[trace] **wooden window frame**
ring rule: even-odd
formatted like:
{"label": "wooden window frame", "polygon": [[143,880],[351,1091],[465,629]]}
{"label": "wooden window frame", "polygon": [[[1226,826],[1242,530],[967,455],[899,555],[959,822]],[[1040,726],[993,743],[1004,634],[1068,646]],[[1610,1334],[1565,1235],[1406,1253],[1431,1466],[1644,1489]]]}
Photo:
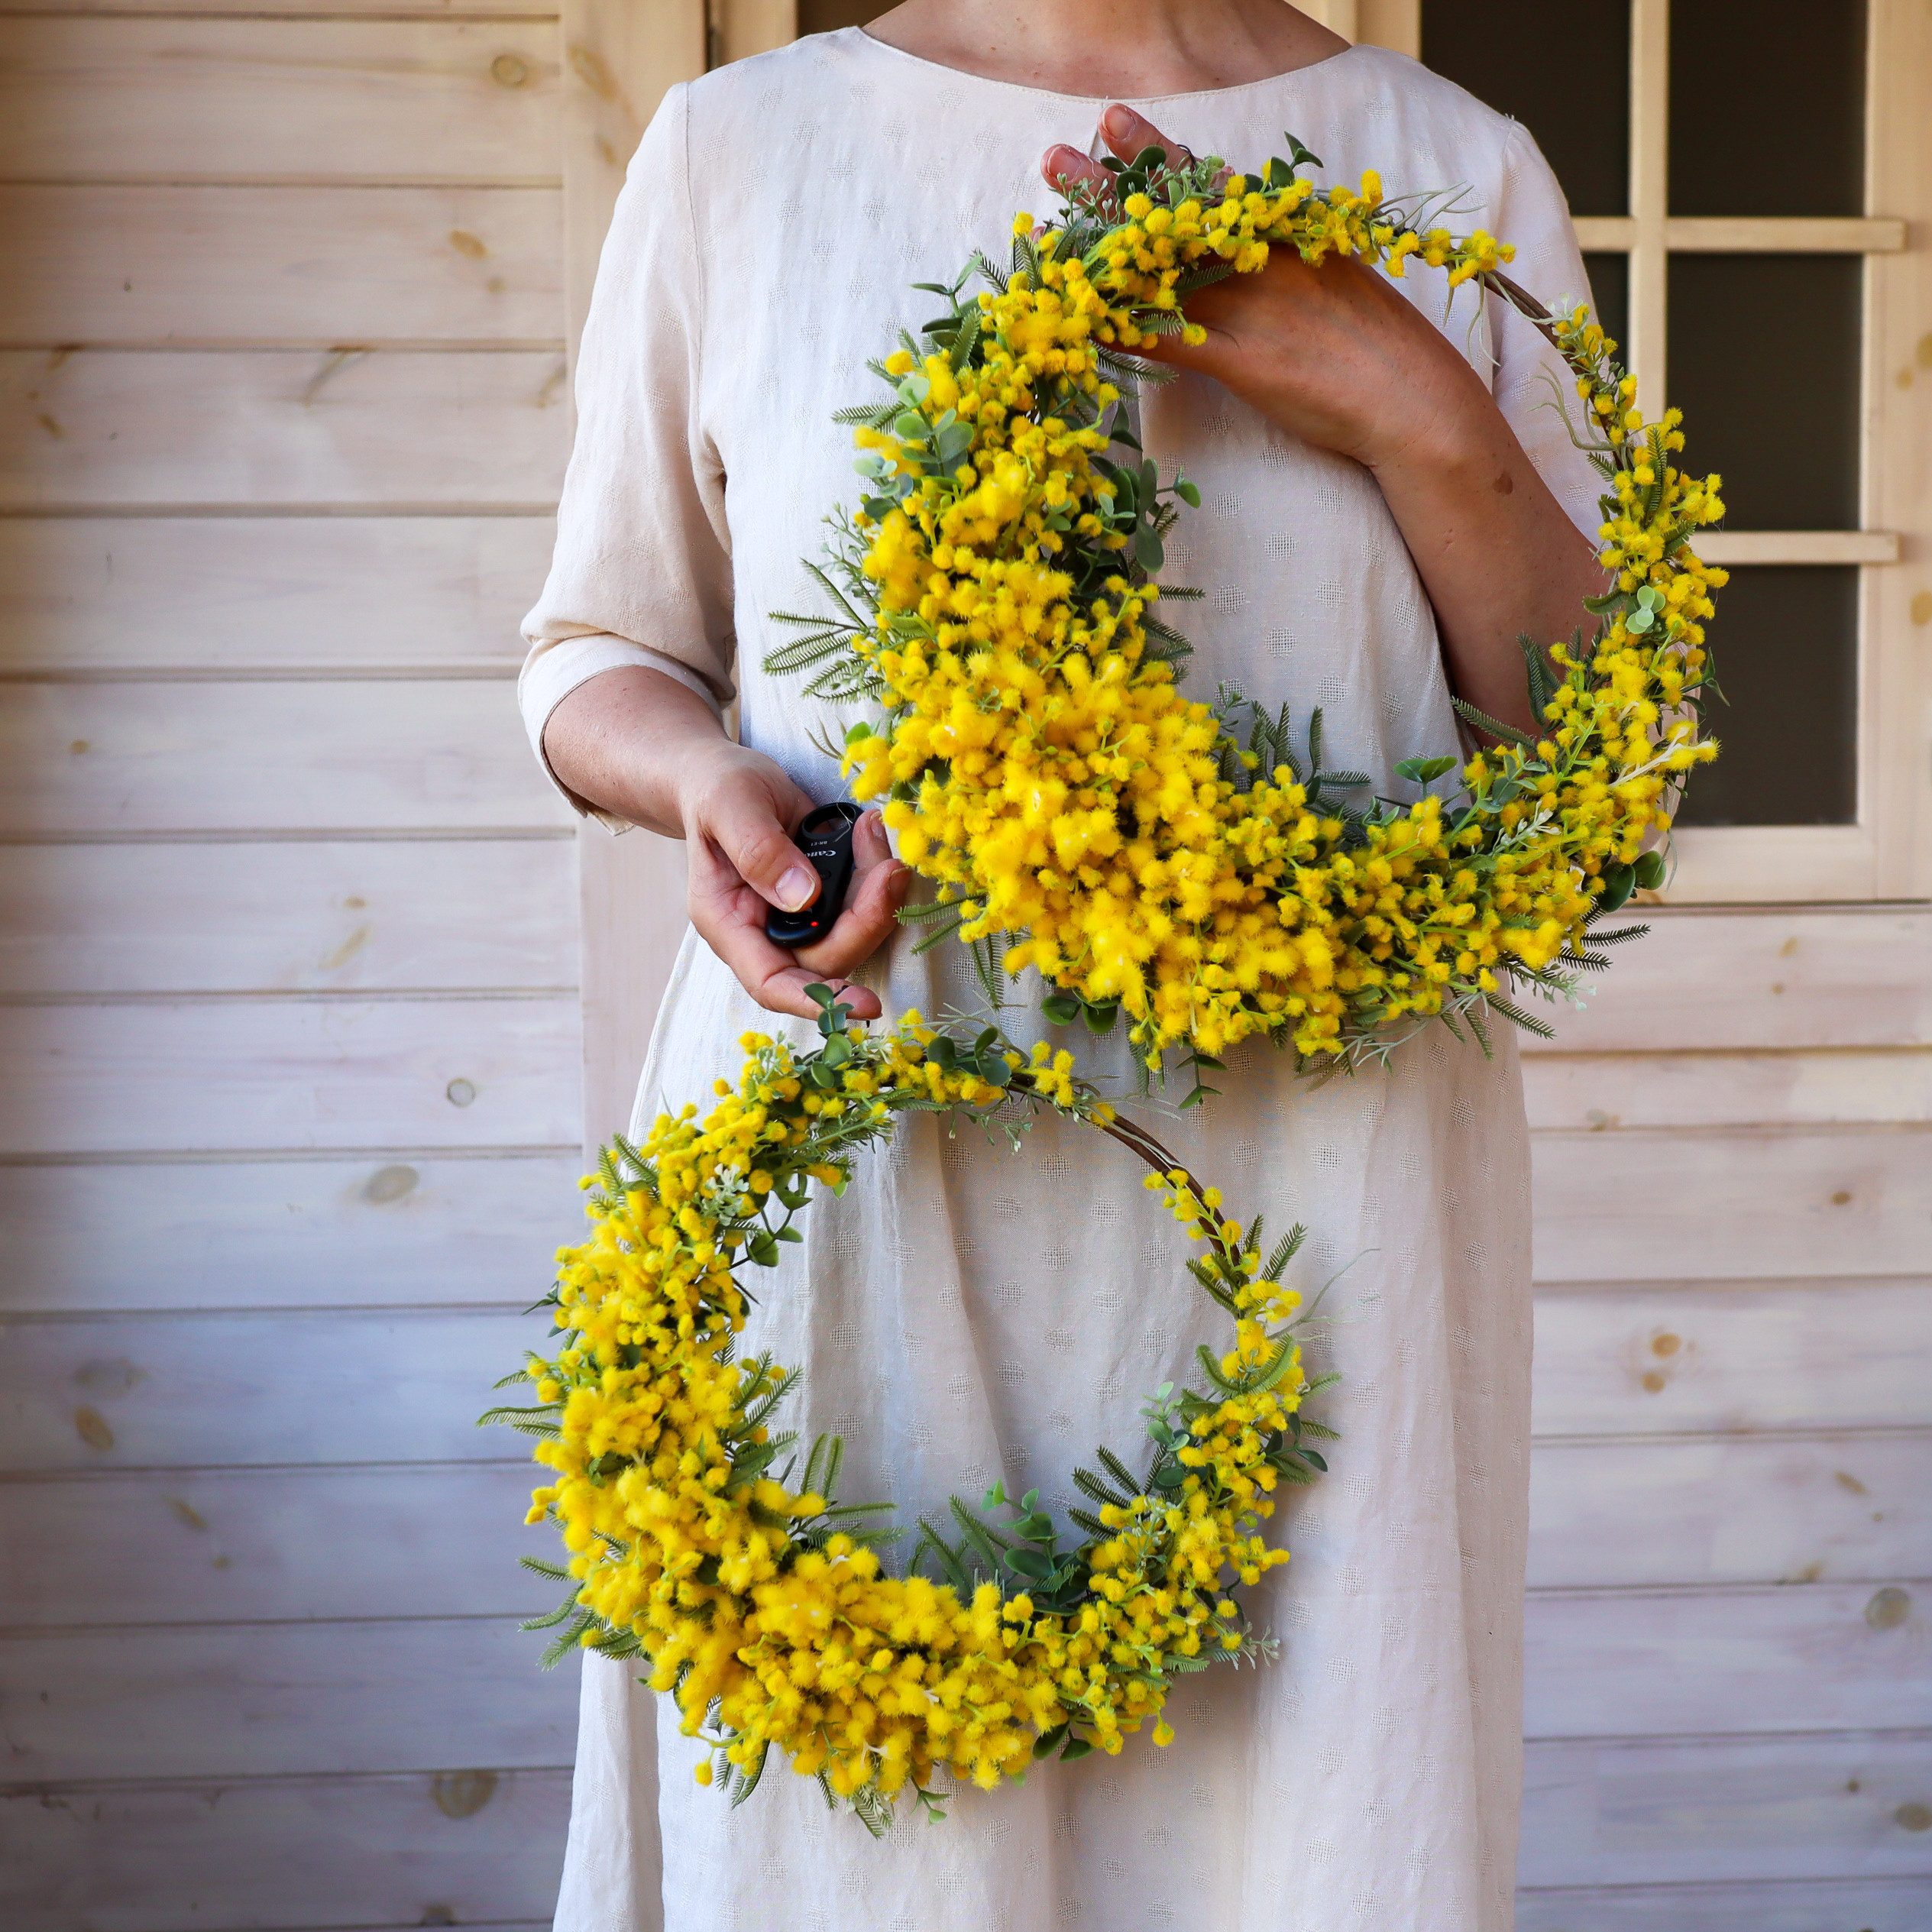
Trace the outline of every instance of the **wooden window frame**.
{"label": "wooden window frame", "polygon": [[[1932,216],[1932,143],[1921,92],[1932,63],[1932,18],[1909,0],[1869,0],[1865,204],[1892,212],[1865,218],[1739,219],[1671,217],[1668,207],[1669,0],[1632,0],[1630,214],[1574,224],[1585,251],[1626,254],[1629,261],[1630,358],[1645,406],[1655,409],[1667,394],[1668,262],[1673,252],[1856,254],[1864,258],[1859,528],[1853,531],[1721,532],[1699,546],[1720,564],[1855,565],[1859,570],[1856,820],[1844,826],[1686,827],[1676,836],[1677,868],[1664,898],[1677,904],[1907,899],[1932,896],[1932,764],[1928,763],[1927,704],[1932,694],[1921,636],[1932,620],[1926,562],[1932,548],[1932,475],[1921,397],[1932,382],[1932,271],[1925,241]],[[1329,0],[1309,8],[1338,33],[1419,56],[1421,0]]]}

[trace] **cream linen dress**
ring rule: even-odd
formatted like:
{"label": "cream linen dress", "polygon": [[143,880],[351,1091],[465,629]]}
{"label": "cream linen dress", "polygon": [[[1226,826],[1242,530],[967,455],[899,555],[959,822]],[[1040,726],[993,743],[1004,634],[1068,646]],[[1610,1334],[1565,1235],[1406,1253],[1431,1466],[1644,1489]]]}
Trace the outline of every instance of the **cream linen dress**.
{"label": "cream linen dress", "polygon": [[[1517,1831],[1530,1319],[1526,1147],[1517,1068],[1506,1037],[1493,1063],[1437,1028],[1403,1047],[1393,1068],[1310,1089],[1265,1044],[1235,1054],[1219,1099],[1155,1127],[1242,1215],[1310,1225],[1299,1282],[1311,1290],[1339,1270],[1311,1355],[1344,1377],[1319,1412],[1342,1432],[1326,1477],[1273,1519],[1295,1557],[1251,1595],[1280,1660],[1185,1680],[1169,1706],[1177,1741],[1034,1770],[1023,1788],[958,1795],[943,1825],[911,1814],[881,1843],[777,1762],[740,1811],[693,1782],[700,1751],[629,1668],[589,1657],[558,1932],[934,1931],[1506,1932]],[[520,694],[533,740],[563,694],[612,665],[652,664],[718,701],[738,691],[742,733],[820,799],[843,789],[810,734],[836,720],[761,664],[785,633],[765,613],[817,607],[800,557],[818,552],[822,515],[859,487],[834,411],[878,388],[863,365],[933,309],[910,282],[948,280],[974,248],[1001,248],[1016,209],[1051,212],[1037,160],[1050,142],[1089,145],[1099,104],[947,70],[846,29],[730,66],[670,93],[641,144],[606,247],[578,377],[580,428]],[[804,1371],[791,1422],[847,1438],[846,1500],[892,1498],[908,1520],[1000,1480],[1066,1506],[1073,1468],[1102,1442],[1140,1462],[1146,1393],[1187,1377],[1214,1310],[1181,1272],[1181,1243],[1123,1149],[1099,1136],[1043,1124],[1021,1153],[914,1116],[840,1200],[815,1203],[786,1267],[761,1281],[751,1340]],[[1214,384],[1189,377],[1153,393],[1142,425],[1150,454],[1199,479],[1205,500],[1170,543],[1168,580],[1209,587],[1186,613],[1197,694],[1226,678],[1269,704],[1324,708],[1332,762],[1376,773],[1457,743],[1430,607],[1379,490],[1362,468],[1285,436]],[[1298,134],[1342,180],[1377,166],[1394,189],[1465,187],[1463,215],[1517,244],[1516,276],[1545,297],[1585,289],[1562,196],[1526,133],[1408,60],[1364,46],[1274,79],[1137,104],[1194,150],[1261,163]],[[737,1070],[741,1031],[773,1026],[701,943],[686,937],[638,1099],[639,1125]],[[1554,408],[1540,340],[1465,292],[1445,322],[1579,523],[1594,528],[1594,482]],[[901,942],[867,969],[889,1013],[979,1005],[956,947],[917,957]],[[1081,1039],[1083,1065],[1126,1086],[1121,1043]],[[1441,318],[1442,277],[1416,270],[1408,293]],[[1007,1023],[1029,1040],[1031,984]]]}

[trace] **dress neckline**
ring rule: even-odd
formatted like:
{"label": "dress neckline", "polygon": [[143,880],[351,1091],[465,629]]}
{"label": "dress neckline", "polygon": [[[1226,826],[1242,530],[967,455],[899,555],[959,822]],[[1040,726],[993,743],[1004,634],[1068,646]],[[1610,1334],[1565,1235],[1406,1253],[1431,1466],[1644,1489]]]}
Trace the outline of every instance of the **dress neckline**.
{"label": "dress neckline", "polygon": [[1024,95],[1042,102],[1095,108],[1115,101],[1141,107],[1228,101],[1332,70],[1363,50],[1363,44],[1353,44],[1322,59],[1268,76],[1225,86],[1153,95],[1072,94],[982,75],[915,55],[869,34],[860,26],[842,28],[830,37],[862,44],[866,49],[936,76],[982,87]]}

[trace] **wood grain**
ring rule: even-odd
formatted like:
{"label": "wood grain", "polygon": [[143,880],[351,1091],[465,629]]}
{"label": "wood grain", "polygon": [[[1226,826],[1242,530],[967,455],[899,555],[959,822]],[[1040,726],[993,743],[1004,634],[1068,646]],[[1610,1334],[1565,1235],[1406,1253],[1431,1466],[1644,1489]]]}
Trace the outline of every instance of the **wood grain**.
{"label": "wood grain", "polygon": [[[521,19],[552,18],[556,8],[526,0],[330,0],[326,11],[330,17],[372,16],[383,20],[416,19],[504,15]],[[34,12],[73,16],[174,15],[184,11],[183,0],[36,0]],[[212,16],[233,15],[248,18],[314,17],[319,11],[315,0],[194,0],[193,13]]]}
{"label": "wood grain", "polygon": [[298,1932],[303,1928],[543,1921],[554,1904],[570,1790],[568,1770],[515,1771],[457,1766],[440,1773],[350,1778],[110,1785],[42,1796],[31,1789],[5,1799],[6,1859],[0,1863],[0,1912],[11,1932],[71,1932],[77,1924],[114,1932]]}
{"label": "wood grain", "polygon": [[1525,1062],[1525,1098],[1532,1127],[1542,1129],[1693,1128],[1746,1127],[1772,1121],[1788,1127],[1886,1123],[1904,1125],[1932,1124],[1932,1047],[1809,1052],[1704,1053],[1684,1052],[1617,1054],[1543,1053]]}
{"label": "wood grain", "polygon": [[1932,1872],[1927,1834],[1899,1822],[1900,1810],[1927,1802],[1927,1753],[1932,1734],[1910,1732],[1654,1743],[1549,1743],[1528,1747],[1520,1882],[1532,1887],[1833,1879],[1922,1878]]}
{"label": "wood grain", "polygon": [[488,1464],[129,1474],[15,1481],[0,1487],[0,1540],[36,1552],[32,1565],[11,1565],[0,1579],[0,1627],[55,1629],[390,1617],[526,1616],[555,1607],[556,1587],[517,1565],[520,1553],[555,1555],[555,1529],[526,1528],[521,1521],[538,1471],[523,1461]]}
{"label": "wood grain", "polygon": [[[545,1316],[510,1309],[132,1316],[120,1319],[0,1321],[0,1471],[18,1472],[427,1461],[505,1461],[528,1446],[513,1430],[477,1428],[475,1419],[489,1406],[535,1401],[527,1388],[492,1393],[494,1383],[519,1366],[529,1348],[550,1346]],[[532,1255],[531,1287],[541,1279],[540,1256]]]}
{"label": "wood grain", "polygon": [[0,899],[9,915],[0,938],[0,993],[53,995],[570,988],[576,976],[574,879],[570,845],[561,841],[472,840],[224,845],[213,843],[0,846]]}
{"label": "wood grain", "polygon": [[[542,1546],[519,1521],[532,1473],[524,1464],[76,1474],[15,1481],[0,1506],[6,1541],[37,1555],[0,1578],[0,1624],[38,1626],[394,1616],[529,1613],[535,1579],[514,1567],[517,1552]],[[1927,1536],[1924,1438],[1723,1442],[1591,1451],[1540,1448],[1535,1459],[1529,1578],[1532,1586],[1602,1588],[1670,1583],[1866,1582],[1875,1588],[1922,1567]]]}
{"label": "wood grain", "polygon": [[536,766],[507,684],[494,680],[27,684],[0,708],[0,832],[15,836],[224,832],[546,829],[567,827],[574,815]]}
{"label": "wood grain", "polygon": [[1526,1736],[1536,1739],[1932,1727],[1932,1585],[1911,1582],[1693,1591],[1535,1594],[1528,1600],[1526,1630]]}
{"label": "wood grain", "polygon": [[1551,1133],[1534,1136],[1536,1264],[1540,1281],[1665,1281],[1898,1276],[1920,1273],[1932,1250],[1932,1163],[1924,1134],[1891,1130],[1785,1131],[1772,1123],[1758,1131]]}
{"label": "wood grain", "polygon": [[1650,1585],[1852,1583],[1925,1574],[1932,1543],[1932,1487],[1924,1481],[1932,1432],[1542,1442],[1532,1452],[1529,1582],[1532,1587],[1627,1587]]}
{"label": "wood grain", "polygon": [[1804,1281],[1777,1286],[1617,1287],[1542,1295],[1536,1303],[1533,1427],[1539,1435],[1872,1427],[1932,1424],[1932,1278],[1921,1276],[1890,1280]]}
{"label": "wood grain", "polygon": [[[543,1334],[541,1322],[520,1312],[538,1286],[548,1252],[539,1235],[568,1231],[571,1203],[561,1188],[544,1224],[526,1238],[528,1275],[512,1286],[516,1305],[487,1309],[141,1315],[92,1319],[12,1318],[0,1332],[0,1468],[30,1470],[251,1464],[276,1439],[275,1461],[500,1458],[511,1438],[474,1429],[484,1390]],[[1537,1417],[1544,1435],[1898,1426],[1929,1422],[1923,1281],[1786,1290],[1668,1292],[1546,1297],[1538,1309]],[[112,1440],[79,1432],[74,1419],[83,1406],[92,1409]],[[282,1362],[300,1362],[303,1401],[291,1406]],[[369,1364],[385,1364],[382,1402],[366,1399]],[[275,1171],[254,1170],[271,1192]],[[474,1163],[445,1170],[461,1180]]]}
{"label": "wood grain", "polygon": [[469,1148],[567,1145],[575,1133],[578,1109],[576,1000],[568,993],[531,999],[257,1000],[0,1008],[0,1152],[8,1155],[381,1147]]}
{"label": "wood grain", "polygon": [[553,189],[16,185],[0,189],[0,232],[7,235],[16,269],[0,286],[0,345],[29,348],[92,343],[348,342],[422,338],[448,341],[561,340],[562,262],[560,192]]}
{"label": "wood grain", "polygon": [[575,1147],[535,1156],[463,1158],[412,1150],[329,1159],[0,1166],[0,1306],[10,1313],[495,1303],[521,1310],[548,1289],[555,1248],[581,1228],[574,1183],[582,1167]]}
{"label": "wood grain", "polygon": [[72,1636],[60,1633],[0,1639],[0,1680],[8,1710],[8,1784],[247,1777],[420,1771],[450,1764],[523,1769],[566,1764],[574,1752],[576,1673],[538,1668],[545,1637],[520,1630],[516,1620],[477,1619],[331,1624],[317,1623]]}
{"label": "wood grain", "polygon": [[18,16],[0,22],[0,178],[34,181],[150,176],[183,180],[235,176],[352,179],[503,180],[556,176],[558,171],[558,43],[554,22],[156,18],[152,20]]}
{"label": "wood grain", "polygon": [[[1561,1052],[1904,1046],[1932,1044],[1932,908],[1793,907],[1769,911],[1633,908],[1637,918],[1652,926],[1649,936],[1616,947],[1616,964],[1597,984],[1586,1011],[1561,1012],[1556,1047]],[[1527,1053],[1544,1050],[1534,1041],[1525,1042]]]}
{"label": "wood grain", "polygon": [[1932,682],[1925,646],[1927,542],[1932,536],[1932,371],[1925,344],[1932,325],[1932,251],[1926,244],[1932,209],[1932,133],[1924,108],[1928,79],[1932,77],[1932,15],[1910,0],[1875,0],[1870,11],[1869,139],[1875,203],[1881,213],[1905,222],[1910,248],[1869,259],[1865,266],[1862,416],[1866,430],[1862,521],[1900,536],[1906,568],[1864,571],[1861,577],[1860,814],[1874,829],[1877,891],[1888,897],[1932,898],[1932,798],[1926,783],[1926,718]]}
{"label": "wood grain", "polygon": [[1932,1920],[1932,1876],[1895,1879],[1875,1879],[1660,1886],[1620,1885],[1519,1892],[1516,1932],[1736,1932],[1747,1927],[1749,1932],[1921,1932]]}
{"label": "wood grain", "polygon": [[0,510],[85,506],[549,506],[560,488],[569,432],[562,407],[565,358],[553,351],[396,351],[348,344],[328,349],[220,352],[90,351],[0,353]]}
{"label": "wood grain", "polygon": [[113,669],[407,671],[490,665],[513,673],[523,653],[518,626],[548,570],[555,525],[545,516],[0,519],[0,669],[96,675]]}

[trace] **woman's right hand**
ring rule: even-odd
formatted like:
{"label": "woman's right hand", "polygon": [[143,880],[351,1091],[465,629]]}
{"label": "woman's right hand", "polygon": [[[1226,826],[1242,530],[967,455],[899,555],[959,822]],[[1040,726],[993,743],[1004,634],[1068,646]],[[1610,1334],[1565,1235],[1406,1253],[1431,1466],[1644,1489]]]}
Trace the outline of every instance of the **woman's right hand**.
{"label": "woman's right hand", "polygon": [[687,847],[689,914],[697,930],[759,1005],[774,1011],[813,1018],[820,1010],[804,992],[808,985],[826,984],[859,1020],[876,1017],[882,1009],[875,995],[844,978],[890,937],[912,880],[911,869],[892,856],[879,813],[866,812],[853,830],[853,873],[844,909],[824,938],[795,952],[779,947],[766,936],[768,908],[796,911],[813,902],[820,887],[817,874],[790,836],[814,804],[769,756],[721,738],[708,752],[688,757],[680,790]]}
{"label": "woman's right hand", "polygon": [[879,1015],[878,998],[845,978],[890,937],[911,883],[911,870],[892,855],[879,814],[868,811],[854,827],[854,869],[844,910],[824,939],[795,952],[779,947],[765,936],[767,908],[798,911],[818,896],[819,876],[790,835],[815,804],[770,757],[728,739],[714,710],[688,688],[655,668],[638,666],[609,670],[578,686],[555,705],[543,730],[543,752],[554,774],[577,796],[629,822],[687,842],[689,917],[697,931],[759,1005],[772,1011],[812,1018],[820,1010],[804,991],[812,984],[827,984],[859,1020]]}

